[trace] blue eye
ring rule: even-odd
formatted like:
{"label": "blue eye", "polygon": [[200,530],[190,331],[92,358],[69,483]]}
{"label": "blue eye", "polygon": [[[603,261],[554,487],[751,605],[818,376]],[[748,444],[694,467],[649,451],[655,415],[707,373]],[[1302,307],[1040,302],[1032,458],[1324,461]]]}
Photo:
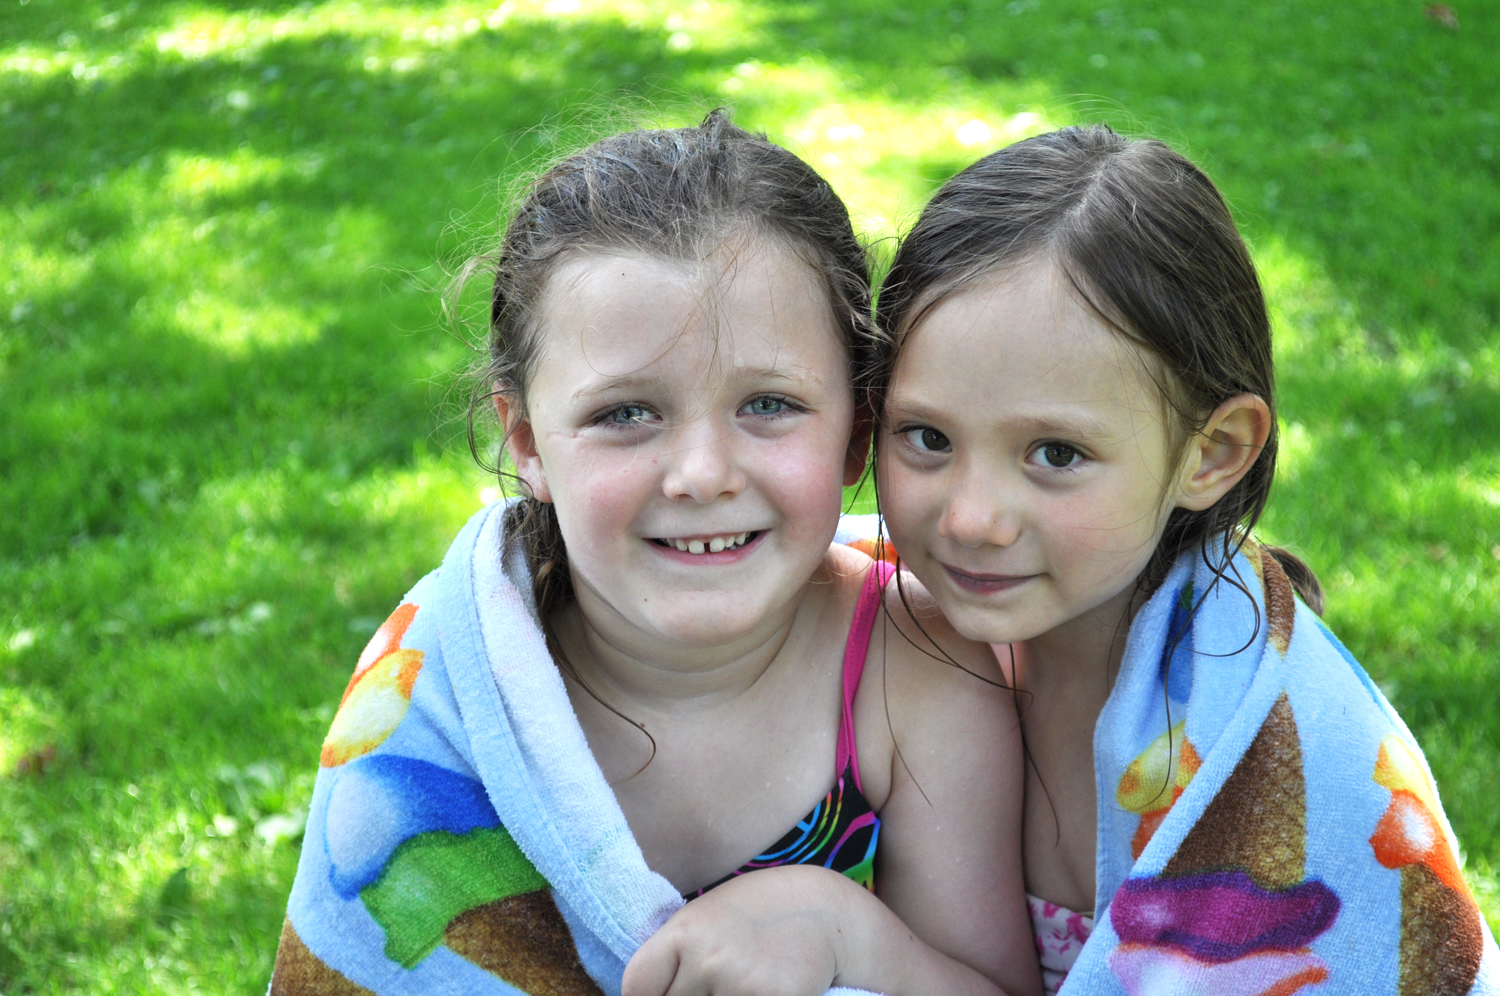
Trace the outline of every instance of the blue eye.
{"label": "blue eye", "polygon": [[641,424],[651,420],[655,417],[654,413],[644,405],[636,404],[625,404],[609,410],[600,418],[601,422],[619,425],[632,425]]}
{"label": "blue eye", "polygon": [[920,451],[938,453],[951,451],[952,446],[951,442],[945,434],[931,427],[921,427],[904,430],[901,434],[905,436],[909,445]]}
{"label": "blue eye", "polygon": [[1075,448],[1065,443],[1049,442],[1040,445],[1033,451],[1033,455],[1043,466],[1054,469],[1064,469],[1074,465],[1083,459],[1083,455]]}
{"label": "blue eye", "polygon": [[786,398],[772,395],[762,395],[751,399],[741,407],[740,413],[764,417],[773,417],[795,410]]}

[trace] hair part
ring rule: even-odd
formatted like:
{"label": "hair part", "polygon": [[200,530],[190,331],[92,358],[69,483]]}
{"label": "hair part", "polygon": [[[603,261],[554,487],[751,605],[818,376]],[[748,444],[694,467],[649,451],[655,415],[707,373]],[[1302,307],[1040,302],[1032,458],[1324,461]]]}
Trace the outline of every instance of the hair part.
{"label": "hair part", "polygon": [[[1144,592],[1155,591],[1182,552],[1195,549],[1220,577],[1263,513],[1273,484],[1278,443],[1270,323],[1264,297],[1250,254],[1219,191],[1201,170],[1161,141],[1125,139],[1104,125],[1066,128],[1019,142],[979,160],[947,182],[933,198],[899,248],[878,297],[879,349],[864,383],[878,424],[903,341],[943,298],[985,275],[1042,260],[1057,265],[1080,300],[1111,328],[1139,348],[1168,410],[1168,430],[1179,454],[1222,402],[1241,394],[1259,395],[1271,410],[1270,434],[1256,461],[1230,491],[1209,509],[1172,509],[1161,538],[1138,582]],[[1311,570],[1282,548],[1271,549],[1306,602],[1321,613],[1322,593]]]}

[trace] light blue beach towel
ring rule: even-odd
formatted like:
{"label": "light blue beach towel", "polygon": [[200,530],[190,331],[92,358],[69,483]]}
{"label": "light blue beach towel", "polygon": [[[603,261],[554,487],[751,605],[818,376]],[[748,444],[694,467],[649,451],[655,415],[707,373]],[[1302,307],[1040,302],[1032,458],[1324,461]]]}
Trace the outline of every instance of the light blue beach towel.
{"label": "light blue beach towel", "polygon": [[1264,548],[1251,541],[1234,560],[1234,571],[1218,584],[1200,557],[1186,554],[1133,622],[1119,679],[1097,723],[1094,747],[1099,821],[1095,928],[1061,990],[1061,994],[1196,994],[1456,996],[1497,992],[1496,945],[1459,868],[1457,846],[1424,758],[1412,735],[1352,656],[1295,593],[1282,569]]}
{"label": "light blue beach towel", "polygon": [[640,944],[684,902],[670,883],[647,867],[610,788],[589,750],[535,616],[524,557],[503,542],[503,502],[477,512],[456,539],[439,569],[420,581],[375,635],[361,657],[324,744],[302,851],[270,987],[272,996],[433,996],[525,993],[534,996],[618,996],[624,965]]}

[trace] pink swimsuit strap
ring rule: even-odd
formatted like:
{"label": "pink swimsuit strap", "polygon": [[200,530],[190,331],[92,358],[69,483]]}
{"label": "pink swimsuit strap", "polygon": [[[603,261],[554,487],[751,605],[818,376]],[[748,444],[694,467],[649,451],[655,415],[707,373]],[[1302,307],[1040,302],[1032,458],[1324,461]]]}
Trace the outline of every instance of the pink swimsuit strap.
{"label": "pink swimsuit strap", "polygon": [[852,768],[855,787],[862,793],[853,712],[853,704],[862,676],[875,622],[880,611],[885,586],[895,569],[889,562],[876,560],[869,572],[859,595],[847,640],[842,673],[842,710],[836,750],[836,777],[842,776],[846,769]]}

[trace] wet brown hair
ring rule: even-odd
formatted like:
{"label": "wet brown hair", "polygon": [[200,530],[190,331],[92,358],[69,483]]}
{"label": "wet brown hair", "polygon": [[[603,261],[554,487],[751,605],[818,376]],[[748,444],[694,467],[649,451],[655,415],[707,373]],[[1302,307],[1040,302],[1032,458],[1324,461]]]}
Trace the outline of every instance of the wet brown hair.
{"label": "wet brown hair", "polygon": [[[561,261],[581,253],[628,253],[687,263],[707,258],[726,246],[756,238],[767,239],[797,255],[818,276],[850,359],[851,375],[875,362],[865,250],[854,234],[846,207],[826,181],[795,154],[732,124],[728,112],[716,108],[697,127],[632,131],[606,138],[559,161],[533,182],[514,210],[497,250],[470,260],[459,279],[482,272],[493,274],[488,341],[489,362],[477,376],[469,410],[470,442],[476,453],[473,413],[495,394],[508,395],[523,413],[542,338],[539,311],[548,283]],[[574,597],[565,545],[553,507],[527,495],[507,510],[507,534],[522,540],[530,564],[536,608],[542,618]]]}
{"label": "wet brown hair", "polygon": [[[1247,248],[1220,193],[1201,170],[1160,141],[1124,138],[1104,125],[1066,128],[1022,141],[983,158],[948,181],[933,198],[899,248],[878,297],[879,348],[864,384],[877,419],[903,342],[945,295],[998,270],[1042,260],[1056,264],[1086,307],[1144,352],[1170,415],[1170,430],[1183,447],[1223,401],[1243,393],[1259,395],[1271,409],[1271,431],[1262,452],[1242,479],[1212,507],[1202,510],[1173,509],[1162,537],[1138,583],[1146,593],[1158,587],[1180,554],[1194,548],[1221,579],[1265,507],[1274,478],[1277,444],[1270,322],[1263,293]],[[1270,548],[1309,606],[1322,613],[1323,593],[1312,571],[1285,550]]]}

